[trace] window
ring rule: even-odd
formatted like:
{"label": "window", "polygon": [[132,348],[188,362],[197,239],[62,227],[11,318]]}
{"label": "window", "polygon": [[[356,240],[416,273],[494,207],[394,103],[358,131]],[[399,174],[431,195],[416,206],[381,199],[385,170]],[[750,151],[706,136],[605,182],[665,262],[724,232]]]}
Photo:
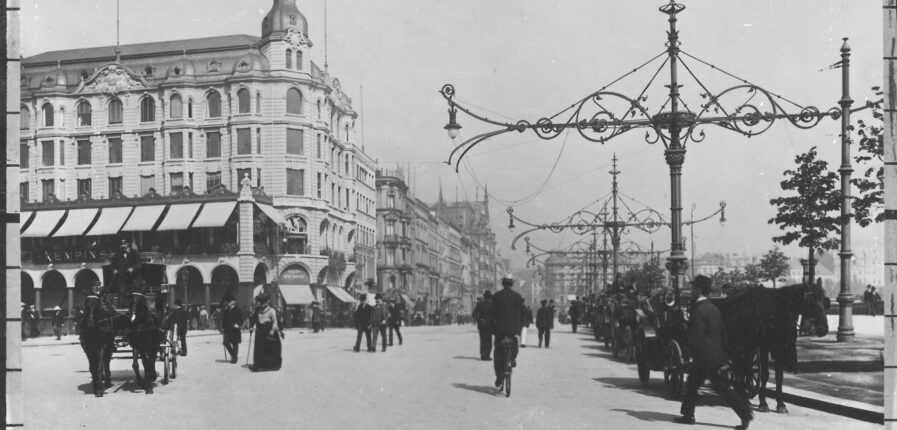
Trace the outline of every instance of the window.
{"label": "window", "polygon": [[250,113],[251,109],[250,98],[250,92],[244,88],[239,90],[237,94],[238,102],[238,113]]}
{"label": "window", "polygon": [[155,150],[154,137],[151,135],[140,135],[141,158],[140,162],[147,162],[155,160]]}
{"label": "window", "polygon": [[170,133],[170,159],[183,159],[183,133],[179,132],[175,133]]}
{"label": "window", "polygon": [[188,102],[188,108],[187,117],[189,118],[193,118],[193,103],[192,99],[189,99]]}
{"label": "window", "polygon": [[176,94],[171,97],[170,104],[170,117],[174,119],[182,118],[183,114],[182,100],[180,96]]}
{"label": "window", "polygon": [[59,165],[61,166],[65,166],[65,154],[66,154],[64,141],[60,141],[59,144],[60,148],[59,159]]}
{"label": "window", "polygon": [[317,144],[316,155],[318,159],[321,159],[322,149],[322,137],[320,133],[319,132],[316,136],[317,140]]}
{"label": "window", "polygon": [[86,101],[81,101],[77,107],[77,126],[90,126],[92,121],[92,112],[91,105]]}
{"label": "window", "polygon": [[305,171],[302,169],[287,169],[287,194],[289,195],[304,196],[304,175]]}
{"label": "window", "polygon": [[350,170],[349,169],[349,155],[347,154],[344,160],[344,174],[349,175]]}
{"label": "window", "polygon": [[287,128],[287,146],[286,150],[287,154],[299,155],[303,155],[304,134],[303,130],[295,129],[291,129]]}
{"label": "window", "polygon": [[88,198],[92,196],[92,180],[88,178],[89,179],[78,179],[77,182],[78,194],[78,198],[81,198],[83,196]]}
{"label": "window", "polygon": [[206,190],[211,189],[221,184],[221,172],[210,172],[206,174]]}
{"label": "window", "polygon": [[108,107],[108,118],[109,124],[121,124],[123,120],[123,107],[122,103],[119,99],[115,98],[110,101]]}
{"label": "window", "polygon": [[91,158],[92,160],[91,151],[92,145],[90,140],[78,140],[77,143],[77,165],[87,165],[91,164]]}
{"label": "window", "polygon": [[221,156],[220,133],[216,131],[217,132],[207,132],[206,137],[206,158],[216,158]]}
{"label": "window", "polygon": [[252,169],[247,168],[245,169],[237,169],[237,176],[236,180],[237,186],[237,191],[242,187],[241,183],[243,179],[248,177],[250,180],[250,184],[252,181]]}
{"label": "window", "polygon": [[25,130],[31,129],[30,128],[31,116],[30,112],[26,107],[22,106],[20,110],[20,129]]}
{"label": "window", "polygon": [[320,120],[322,115],[322,111],[321,102],[322,101],[318,100],[316,106],[317,119]]}
{"label": "window", "polygon": [[345,139],[346,142],[349,142],[349,124],[346,124],[345,126],[345,130],[346,134]]}
{"label": "window", "polygon": [[287,49],[285,52],[285,68],[289,69],[292,68],[292,60],[293,54],[291,49]]}
{"label": "window", "polygon": [[109,198],[113,197],[122,192],[122,188],[123,181],[122,177],[108,177],[108,184]]}
{"label": "window", "polygon": [[188,158],[192,159],[193,157],[193,135],[191,131],[189,134],[188,132],[188,146],[187,144],[188,152]]}
{"label": "window", "polygon": [[213,91],[209,93],[207,97],[208,115],[211,118],[221,118],[221,98],[218,92]]}
{"label": "window", "polygon": [[256,97],[256,113],[261,113],[261,101],[262,97],[260,92],[257,92]]}
{"label": "window", "polygon": [[302,114],[302,102],[303,102],[301,93],[295,88],[290,88],[287,92],[287,113],[292,114]]}
{"label": "window", "polygon": [[180,193],[184,190],[184,177],[183,173],[171,173],[170,176],[171,194],[175,194]]}
{"label": "window", "polygon": [[46,127],[52,127],[54,124],[54,112],[52,104],[47,103],[42,106],[42,110],[43,126]]}
{"label": "window", "polygon": [[20,198],[21,200],[26,202],[30,201],[30,184],[27,182],[21,182],[20,185]]}
{"label": "window", "polygon": [[29,156],[29,147],[27,143],[20,143],[20,168],[26,168],[30,167],[29,164],[30,157]]}
{"label": "window", "polygon": [[395,206],[395,195],[391,193],[387,195],[387,207],[390,208],[394,208]]}
{"label": "window", "polygon": [[50,197],[55,197],[55,181],[52,179],[45,179],[41,181],[42,185],[42,201],[46,202],[49,201]]}
{"label": "window", "polygon": [[111,137],[108,139],[109,151],[109,158],[108,162],[111,164],[118,164],[122,163],[122,139],[119,137]]}
{"label": "window", "polygon": [[297,70],[302,70],[303,68],[303,54],[302,52],[297,50],[297,54],[296,52],[297,57],[296,62],[296,66]]}
{"label": "window", "polygon": [[348,189],[346,190],[346,194],[345,196],[346,200],[345,204],[346,210],[349,210],[351,206],[350,203],[350,190]]}
{"label": "window", "polygon": [[42,159],[42,166],[53,166],[55,161],[54,151],[55,149],[55,141],[41,141]]}
{"label": "window", "polygon": [[140,104],[141,118],[141,122],[153,122],[155,119],[155,110],[154,101],[151,97],[147,96],[142,99]]}
{"label": "window", "polygon": [[320,172],[318,173],[317,174],[317,198],[321,199],[322,195],[322,177]]}
{"label": "window", "polygon": [[155,178],[153,174],[148,176],[140,176],[140,196],[148,194],[152,190],[154,190],[155,184]]}
{"label": "window", "polygon": [[331,184],[331,195],[330,193],[331,206],[336,206],[335,200],[336,188],[335,184]]}
{"label": "window", "polygon": [[247,128],[237,129],[237,153],[240,155],[251,154],[252,145],[251,144],[251,129]]}
{"label": "window", "polygon": [[261,132],[261,128],[257,128],[256,139],[256,152],[257,154],[261,154],[261,138],[262,134]]}

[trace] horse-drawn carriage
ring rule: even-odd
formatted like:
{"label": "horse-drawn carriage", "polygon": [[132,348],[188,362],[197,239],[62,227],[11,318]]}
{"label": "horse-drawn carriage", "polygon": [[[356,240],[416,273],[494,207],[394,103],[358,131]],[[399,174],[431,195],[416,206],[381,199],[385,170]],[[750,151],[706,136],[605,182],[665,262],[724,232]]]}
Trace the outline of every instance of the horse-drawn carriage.
{"label": "horse-drawn carriage", "polygon": [[[163,365],[162,385],[176,377],[177,367],[178,345],[175,326],[168,312],[168,287],[164,265],[143,263],[136,267],[127,277],[126,288],[122,289],[122,278],[111,264],[103,267],[104,288],[87,298],[79,326],[81,345],[88,358],[94,392],[97,397],[101,397],[105,388],[111,386],[110,363],[112,359],[131,359],[137,382],[149,395],[153,390],[153,382],[158,378],[154,364],[159,359]],[[143,363],[144,375],[140,374],[138,360]]]}
{"label": "horse-drawn carriage", "polygon": [[687,323],[687,297],[681,296],[677,297],[672,291],[655,291],[647,298],[641,301],[638,311],[638,329],[635,336],[635,355],[639,379],[644,388],[648,385],[651,371],[663,371],[664,381],[671,395],[675,396],[683,391],[686,369],[685,346]]}

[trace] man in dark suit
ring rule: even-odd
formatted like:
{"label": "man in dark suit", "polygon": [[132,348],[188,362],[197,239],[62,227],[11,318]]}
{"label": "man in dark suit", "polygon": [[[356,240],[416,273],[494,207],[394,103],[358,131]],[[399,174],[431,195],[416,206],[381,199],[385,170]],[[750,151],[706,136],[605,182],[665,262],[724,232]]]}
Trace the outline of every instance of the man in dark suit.
{"label": "man in dark suit", "polygon": [[525,304],[521,295],[512,289],[514,283],[512,274],[506,273],[501,281],[503,289],[492,296],[492,307],[489,313],[492,321],[492,328],[494,336],[494,369],[496,377],[495,386],[500,389],[503,385],[503,376],[506,359],[505,352],[501,346],[502,341],[507,338],[512,342],[510,351],[512,367],[515,367],[519,348],[517,338],[520,334],[524,319]]}
{"label": "man in dark suit", "polygon": [[726,339],[722,318],[718,309],[707,299],[711,290],[711,279],[703,275],[697,275],[693,282],[694,291],[697,295],[694,307],[689,319],[687,341],[693,359],[690,368],[686,385],[686,391],[680,410],[682,416],[676,418],[675,422],[683,424],[695,424],[694,413],[698,395],[698,389],[708,378],[716,393],[722,397],[741,419],[741,424],[734,428],[739,429],[747,429],[753,417],[747,401],[736,394],[730,387],[727,372],[727,361],[724,347]]}
{"label": "man in dark suit", "polygon": [[389,310],[380,293],[376,293],[375,298],[375,305],[372,311],[373,339],[373,347],[369,352],[376,352],[376,348],[379,334],[382,344],[382,352],[385,352],[387,348],[387,328],[389,316]]}
{"label": "man in dark suit", "polygon": [[543,337],[545,348],[549,348],[550,342],[550,333],[553,328],[553,315],[550,308],[547,305],[548,301],[544,298],[541,302],[541,306],[536,315],[536,325],[538,332],[539,348],[541,348],[543,344]]}
{"label": "man in dark suit", "polygon": [[492,334],[491,321],[488,315],[489,309],[492,303],[492,293],[487,289],[482,296],[478,298],[477,303],[472,314],[472,318],[476,321],[480,342],[480,354],[481,360],[486,361],[491,360],[492,346]]}
{"label": "man in dark suit", "polygon": [[130,299],[130,294],[136,283],[139,275],[140,263],[139,254],[127,238],[120,239],[120,248],[116,250],[111,260],[112,271],[112,281],[113,291],[116,295],[113,300],[116,300],[115,306],[127,306]]}
{"label": "man in dark suit", "polygon": [[393,334],[395,333],[398,340],[398,345],[402,345],[403,340],[400,329],[404,316],[404,308],[401,304],[401,300],[390,299],[388,304],[389,316],[388,324],[389,328],[389,340],[388,345],[393,346],[394,339]]}
{"label": "man in dark suit", "polygon": [[232,295],[227,295],[223,301],[226,307],[221,316],[221,328],[223,336],[223,341],[224,345],[231,357],[231,363],[237,363],[238,357],[239,346],[241,342],[241,326],[243,322],[243,317],[242,312],[236,305],[236,298]]}
{"label": "man in dark suit", "polygon": [[187,312],[181,299],[176,299],[174,306],[170,307],[171,312],[170,319],[168,324],[176,324],[176,332],[180,346],[179,355],[183,356],[187,356],[187,348],[186,337],[188,326],[188,319]]}
{"label": "man in dark suit", "polygon": [[580,309],[578,297],[572,302],[569,307],[568,314],[570,317],[572,329],[572,333],[577,333],[577,327],[579,323],[579,319],[581,314]]}
{"label": "man in dark suit", "polygon": [[367,296],[363,294],[359,296],[359,303],[354,315],[353,322],[357,332],[357,337],[355,345],[353,349],[355,352],[359,352],[362,338],[363,334],[366,340],[367,350],[371,351],[372,347],[371,340],[371,335],[372,307],[367,304]]}

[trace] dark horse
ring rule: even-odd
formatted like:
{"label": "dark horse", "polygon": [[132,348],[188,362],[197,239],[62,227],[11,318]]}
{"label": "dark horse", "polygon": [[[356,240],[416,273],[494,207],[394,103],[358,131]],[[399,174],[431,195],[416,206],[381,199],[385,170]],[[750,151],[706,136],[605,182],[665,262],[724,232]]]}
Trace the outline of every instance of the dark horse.
{"label": "dark horse", "polygon": [[111,386],[110,363],[114,347],[115,327],[116,319],[120,316],[112,309],[107,309],[98,296],[92,295],[85,300],[85,309],[78,324],[80,344],[88,359],[93,391],[96,397],[102,397],[106,388]]}
{"label": "dark horse", "polygon": [[802,317],[810,335],[825,336],[828,332],[828,324],[825,311],[829,304],[829,300],[820,287],[798,284],[775,289],[763,288],[750,288],[736,293],[726,298],[719,307],[724,319],[729,342],[728,347],[729,354],[733,361],[750,360],[755,351],[760,355],[760,368],[759,410],[764,412],[769,410],[766,400],[765,390],[769,375],[769,356],[774,360],[775,369],[777,412],[787,414],[787,409],[782,399],[783,370],[797,372],[797,360],[796,343],[799,317]]}
{"label": "dark horse", "polygon": [[[130,309],[131,317],[127,332],[127,340],[133,352],[133,359],[132,364],[138,384],[145,389],[147,394],[153,394],[153,383],[156,379],[155,363],[163,337],[161,329],[161,320],[151,309],[145,296],[139,293],[132,293],[132,297]],[[141,376],[138,358],[143,364],[145,376]]]}

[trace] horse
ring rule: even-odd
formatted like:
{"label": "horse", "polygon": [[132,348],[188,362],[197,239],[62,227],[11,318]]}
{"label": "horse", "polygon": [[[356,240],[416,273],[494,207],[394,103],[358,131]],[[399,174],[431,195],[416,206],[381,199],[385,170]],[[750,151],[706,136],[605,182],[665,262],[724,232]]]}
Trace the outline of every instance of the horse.
{"label": "horse", "polygon": [[[155,363],[163,337],[160,318],[154,313],[148,304],[146,297],[140,293],[132,293],[130,312],[131,318],[127,331],[127,340],[133,351],[132,360],[132,365],[138,385],[145,389],[147,394],[153,394],[153,383],[157,378]],[[138,359],[142,362],[145,375],[141,375]]]}
{"label": "horse", "polygon": [[765,391],[769,376],[769,359],[771,355],[775,365],[777,413],[788,413],[782,397],[783,370],[797,372],[797,355],[796,346],[798,318],[802,317],[807,324],[808,334],[820,337],[827,335],[829,329],[825,312],[830,302],[820,287],[813,285],[796,284],[775,289],[763,288],[750,288],[731,295],[724,300],[719,307],[725,323],[729,341],[727,348],[731,358],[738,360],[750,359],[756,350],[760,358],[759,412],[769,412]]}
{"label": "horse", "polygon": [[98,296],[91,295],[86,298],[84,311],[78,323],[80,344],[88,359],[93,391],[96,397],[102,397],[106,388],[111,387],[110,363],[114,347],[114,339],[115,335],[114,324],[118,314],[112,310],[106,309]]}

